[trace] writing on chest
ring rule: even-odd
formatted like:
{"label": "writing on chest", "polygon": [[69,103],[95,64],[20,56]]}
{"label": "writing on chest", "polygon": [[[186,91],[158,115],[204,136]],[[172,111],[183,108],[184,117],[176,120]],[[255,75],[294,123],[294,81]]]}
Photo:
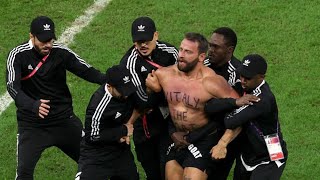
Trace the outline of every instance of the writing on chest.
{"label": "writing on chest", "polygon": [[199,107],[200,98],[198,97],[193,96],[188,94],[184,92],[174,91],[166,91],[166,98],[168,102],[177,103],[183,102],[186,106],[192,107],[196,109],[200,108]]}

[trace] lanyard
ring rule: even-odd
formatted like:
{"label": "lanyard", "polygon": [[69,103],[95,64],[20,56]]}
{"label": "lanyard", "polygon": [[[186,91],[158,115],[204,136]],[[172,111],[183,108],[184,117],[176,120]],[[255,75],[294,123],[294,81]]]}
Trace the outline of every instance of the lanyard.
{"label": "lanyard", "polygon": [[[259,135],[263,137],[264,135],[262,131],[252,122],[250,122],[250,125],[254,127],[255,129],[259,134]],[[277,120],[277,134],[279,131],[279,123]]]}
{"label": "lanyard", "polygon": [[147,118],[145,113],[142,118],[143,123],[143,127],[145,134],[146,138],[149,139],[150,139],[151,135],[150,137],[150,133],[148,127]]}
{"label": "lanyard", "polygon": [[[262,131],[251,121],[250,124],[251,126],[255,128],[255,129],[259,134],[259,135],[263,137],[264,136]],[[277,134],[279,131],[279,123],[277,120]],[[243,92],[243,96],[246,95],[246,92]]]}
{"label": "lanyard", "polygon": [[[145,113],[142,118],[144,133],[145,131],[145,135],[147,139],[150,139],[151,137],[148,127],[147,118]],[[156,63],[151,60],[149,60],[145,58],[144,58],[139,54],[141,53],[138,53],[140,56],[141,57],[147,62],[153,66],[159,69],[159,68],[163,67],[162,66]]]}
{"label": "lanyard", "polygon": [[159,68],[163,67],[162,66],[152,61],[145,59],[148,63],[155,67],[159,69]]}
{"label": "lanyard", "polygon": [[[146,114],[144,114],[142,119],[143,121],[143,127],[145,134],[146,138],[149,139],[151,138],[150,133],[148,127],[147,119]],[[163,67],[162,66],[150,60],[146,59],[144,60],[146,61],[153,66],[159,69],[159,68]]]}
{"label": "lanyard", "polygon": [[155,67],[159,69],[159,68],[164,67],[154,62],[150,59],[144,58],[136,48],[136,50],[139,56],[149,63],[150,64]]}
{"label": "lanyard", "polygon": [[41,61],[40,61],[32,72],[28,75],[20,79],[22,80],[26,80],[32,77],[38,70],[43,64],[46,60],[48,58],[49,54],[45,56],[44,56]]}

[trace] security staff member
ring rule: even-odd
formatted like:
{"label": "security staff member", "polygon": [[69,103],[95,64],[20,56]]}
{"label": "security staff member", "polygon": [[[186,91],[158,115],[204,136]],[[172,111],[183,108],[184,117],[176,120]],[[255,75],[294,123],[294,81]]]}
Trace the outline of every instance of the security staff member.
{"label": "security staff member", "polygon": [[240,73],[241,83],[245,93],[254,95],[260,98],[260,101],[252,104],[252,105],[243,106],[235,110],[224,119],[226,128],[235,128],[239,126],[242,126],[245,133],[246,137],[242,145],[241,162],[242,160],[241,179],[261,180],[262,179],[272,179],[276,180],[280,178],[284,169],[288,153],[287,151],[286,144],[283,138],[278,117],[278,110],[275,97],[265,79],[265,75],[267,70],[267,64],[264,58],[257,54],[251,54],[243,57],[243,63],[239,70]]}
{"label": "security staff member", "polygon": [[227,27],[221,27],[214,30],[209,40],[209,44],[208,57],[204,62],[204,64],[212,69],[219,75],[223,76],[232,87],[241,95],[243,91],[241,86],[239,74],[236,71],[237,68],[241,66],[240,60],[236,58],[233,54],[237,45],[237,36],[235,32],[231,28]]}
{"label": "security staff member", "polygon": [[[280,124],[278,117],[278,110],[275,97],[264,78],[267,70],[267,64],[264,58],[257,54],[251,54],[244,57],[242,66],[239,68],[241,83],[245,93],[257,96],[260,100],[250,105],[245,105],[235,110],[225,117],[224,121],[226,128],[235,128],[239,126],[242,126],[245,136],[240,147],[241,149],[241,166],[239,179],[257,180],[264,179],[280,179],[285,166],[286,159],[288,154],[285,142],[281,133]],[[236,100],[231,98],[220,101],[221,105],[219,108],[223,107],[223,108],[228,109],[236,107]],[[210,106],[210,111],[212,112],[216,111],[217,104],[214,106]]]}
{"label": "security staff member", "polygon": [[7,71],[6,73],[7,89],[9,93],[14,100],[17,107],[18,136],[17,153],[17,179],[33,179],[34,169],[43,151],[49,147],[56,146],[75,161],[77,162],[79,157],[82,123],[73,112],[72,103],[72,98],[66,82],[66,70],[90,82],[100,84],[105,83],[105,75],[92,67],[71,50],[61,45],[54,43],[54,39],[56,39],[54,22],[49,17],[41,16],[34,19],[31,24],[30,31],[30,40],[16,47],[10,51],[7,60]]}
{"label": "security staff member", "polygon": [[139,17],[132,22],[131,32],[134,45],[129,49],[121,60],[121,64],[126,66],[130,71],[133,77],[133,81],[138,90],[135,96],[140,110],[151,109],[153,110],[142,117],[144,118],[138,120],[134,125],[134,132],[133,136],[137,157],[145,171],[148,180],[164,178],[165,154],[167,143],[168,132],[167,127],[167,120],[169,113],[167,109],[162,107],[160,109],[158,106],[154,107],[148,101],[146,90],[145,80],[151,71],[160,67],[175,64],[179,53],[175,47],[165,42],[158,41],[159,34],[156,30],[155,22],[150,17]]}
{"label": "security staff member", "polygon": [[[243,95],[243,90],[240,81],[240,77],[236,70],[237,68],[241,66],[241,62],[233,54],[235,50],[237,43],[237,36],[235,32],[231,28],[227,27],[221,27],[214,30],[210,38],[209,43],[208,59],[204,64],[214,70],[217,74],[222,76],[226,79],[230,86],[237,91],[239,95]],[[242,134],[241,132],[227,147],[227,155],[225,159],[219,161],[219,165],[213,170],[213,174],[209,174],[208,179],[223,180],[227,179],[229,173],[232,167],[234,161],[237,159],[237,163],[235,167],[234,173],[234,177],[238,176],[237,175],[239,164],[239,157],[240,153],[239,148],[241,142]],[[225,115],[225,111],[223,111],[218,114],[210,117],[216,119],[221,122]]]}
{"label": "security staff member", "polygon": [[85,138],[82,140],[79,164],[81,171],[76,175],[82,180],[88,179],[101,180],[116,178],[126,180],[138,180],[139,178],[133,155],[130,148],[129,141],[127,141],[133,132],[133,124],[127,123],[134,111],[134,102],[132,96],[136,89],[132,82],[132,79],[128,70],[124,67],[118,65],[110,68],[106,71],[107,79],[107,83],[101,86],[92,96],[86,110],[85,129]]}

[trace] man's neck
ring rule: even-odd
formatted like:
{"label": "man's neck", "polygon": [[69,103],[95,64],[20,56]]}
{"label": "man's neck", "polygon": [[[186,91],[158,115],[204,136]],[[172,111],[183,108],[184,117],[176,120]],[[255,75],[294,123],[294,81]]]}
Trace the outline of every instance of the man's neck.
{"label": "man's neck", "polygon": [[260,81],[259,81],[255,87],[251,89],[246,90],[245,92],[249,94],[253,92],[255,89],[259,88],[263,85],[265,84],[265,80],[263,79]]}
{"label": "man's neck", "polygon": [[232,54],[231,56],[227,56],[224,60],[217,64],[214,64],[214,66],[218,68],[223,66],[229,62],[232,58]]}
{"label": "man's neck", "polygon": [[203,75],[202,70],[203,70],[201,66],[197,65],[194,69],[188,72],[186,72],[180,71],[178,68],[179,73],[181,74],[183,78],[190,80],[193,80],[202,78],[203,77],[202,73]]}

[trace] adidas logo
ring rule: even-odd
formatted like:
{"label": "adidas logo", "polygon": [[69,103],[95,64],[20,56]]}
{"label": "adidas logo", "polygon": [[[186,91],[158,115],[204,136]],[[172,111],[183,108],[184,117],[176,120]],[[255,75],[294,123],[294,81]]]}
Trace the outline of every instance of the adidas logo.
{"label": "adidas logo", "polygon": [[130,80],[129,76],[125,76],[123,79],[123,80],[125,84],[129,82],[130,82]]}
{"label": "adidas logo", "polygon": [[249,61],[248,59],[244,61],[243,64],[244,66],[248,66],[250,63],[250,59]]}
{"label": "adidas logo", "polygon": [[29,70],[33,70],[33,66],[32,68],[31,64],[29,64],[28,67]]}
{"label": "adidas logo", "polygon": [[122,114],[118,112],[117,111],[115,118],[115,119],[119,118]]}
{"label": "adidas logo", "polygon": [[147,71],[147,70],[143,65],[141,68],[141,72],[143,72]]}
{"label": "adidas logo", "polygon": [[45,31],[50,31],[51,29],[50,30],[50,25],[49,24],[45,24],[44,26],[43,24],[44,30]]}
{"label": "adidas logo", "polygon": [[138,27],[138,31],[140,32],[144,32],[145,31],[144,27],[145,29],[145,26],[141,25],[139,26]]}

